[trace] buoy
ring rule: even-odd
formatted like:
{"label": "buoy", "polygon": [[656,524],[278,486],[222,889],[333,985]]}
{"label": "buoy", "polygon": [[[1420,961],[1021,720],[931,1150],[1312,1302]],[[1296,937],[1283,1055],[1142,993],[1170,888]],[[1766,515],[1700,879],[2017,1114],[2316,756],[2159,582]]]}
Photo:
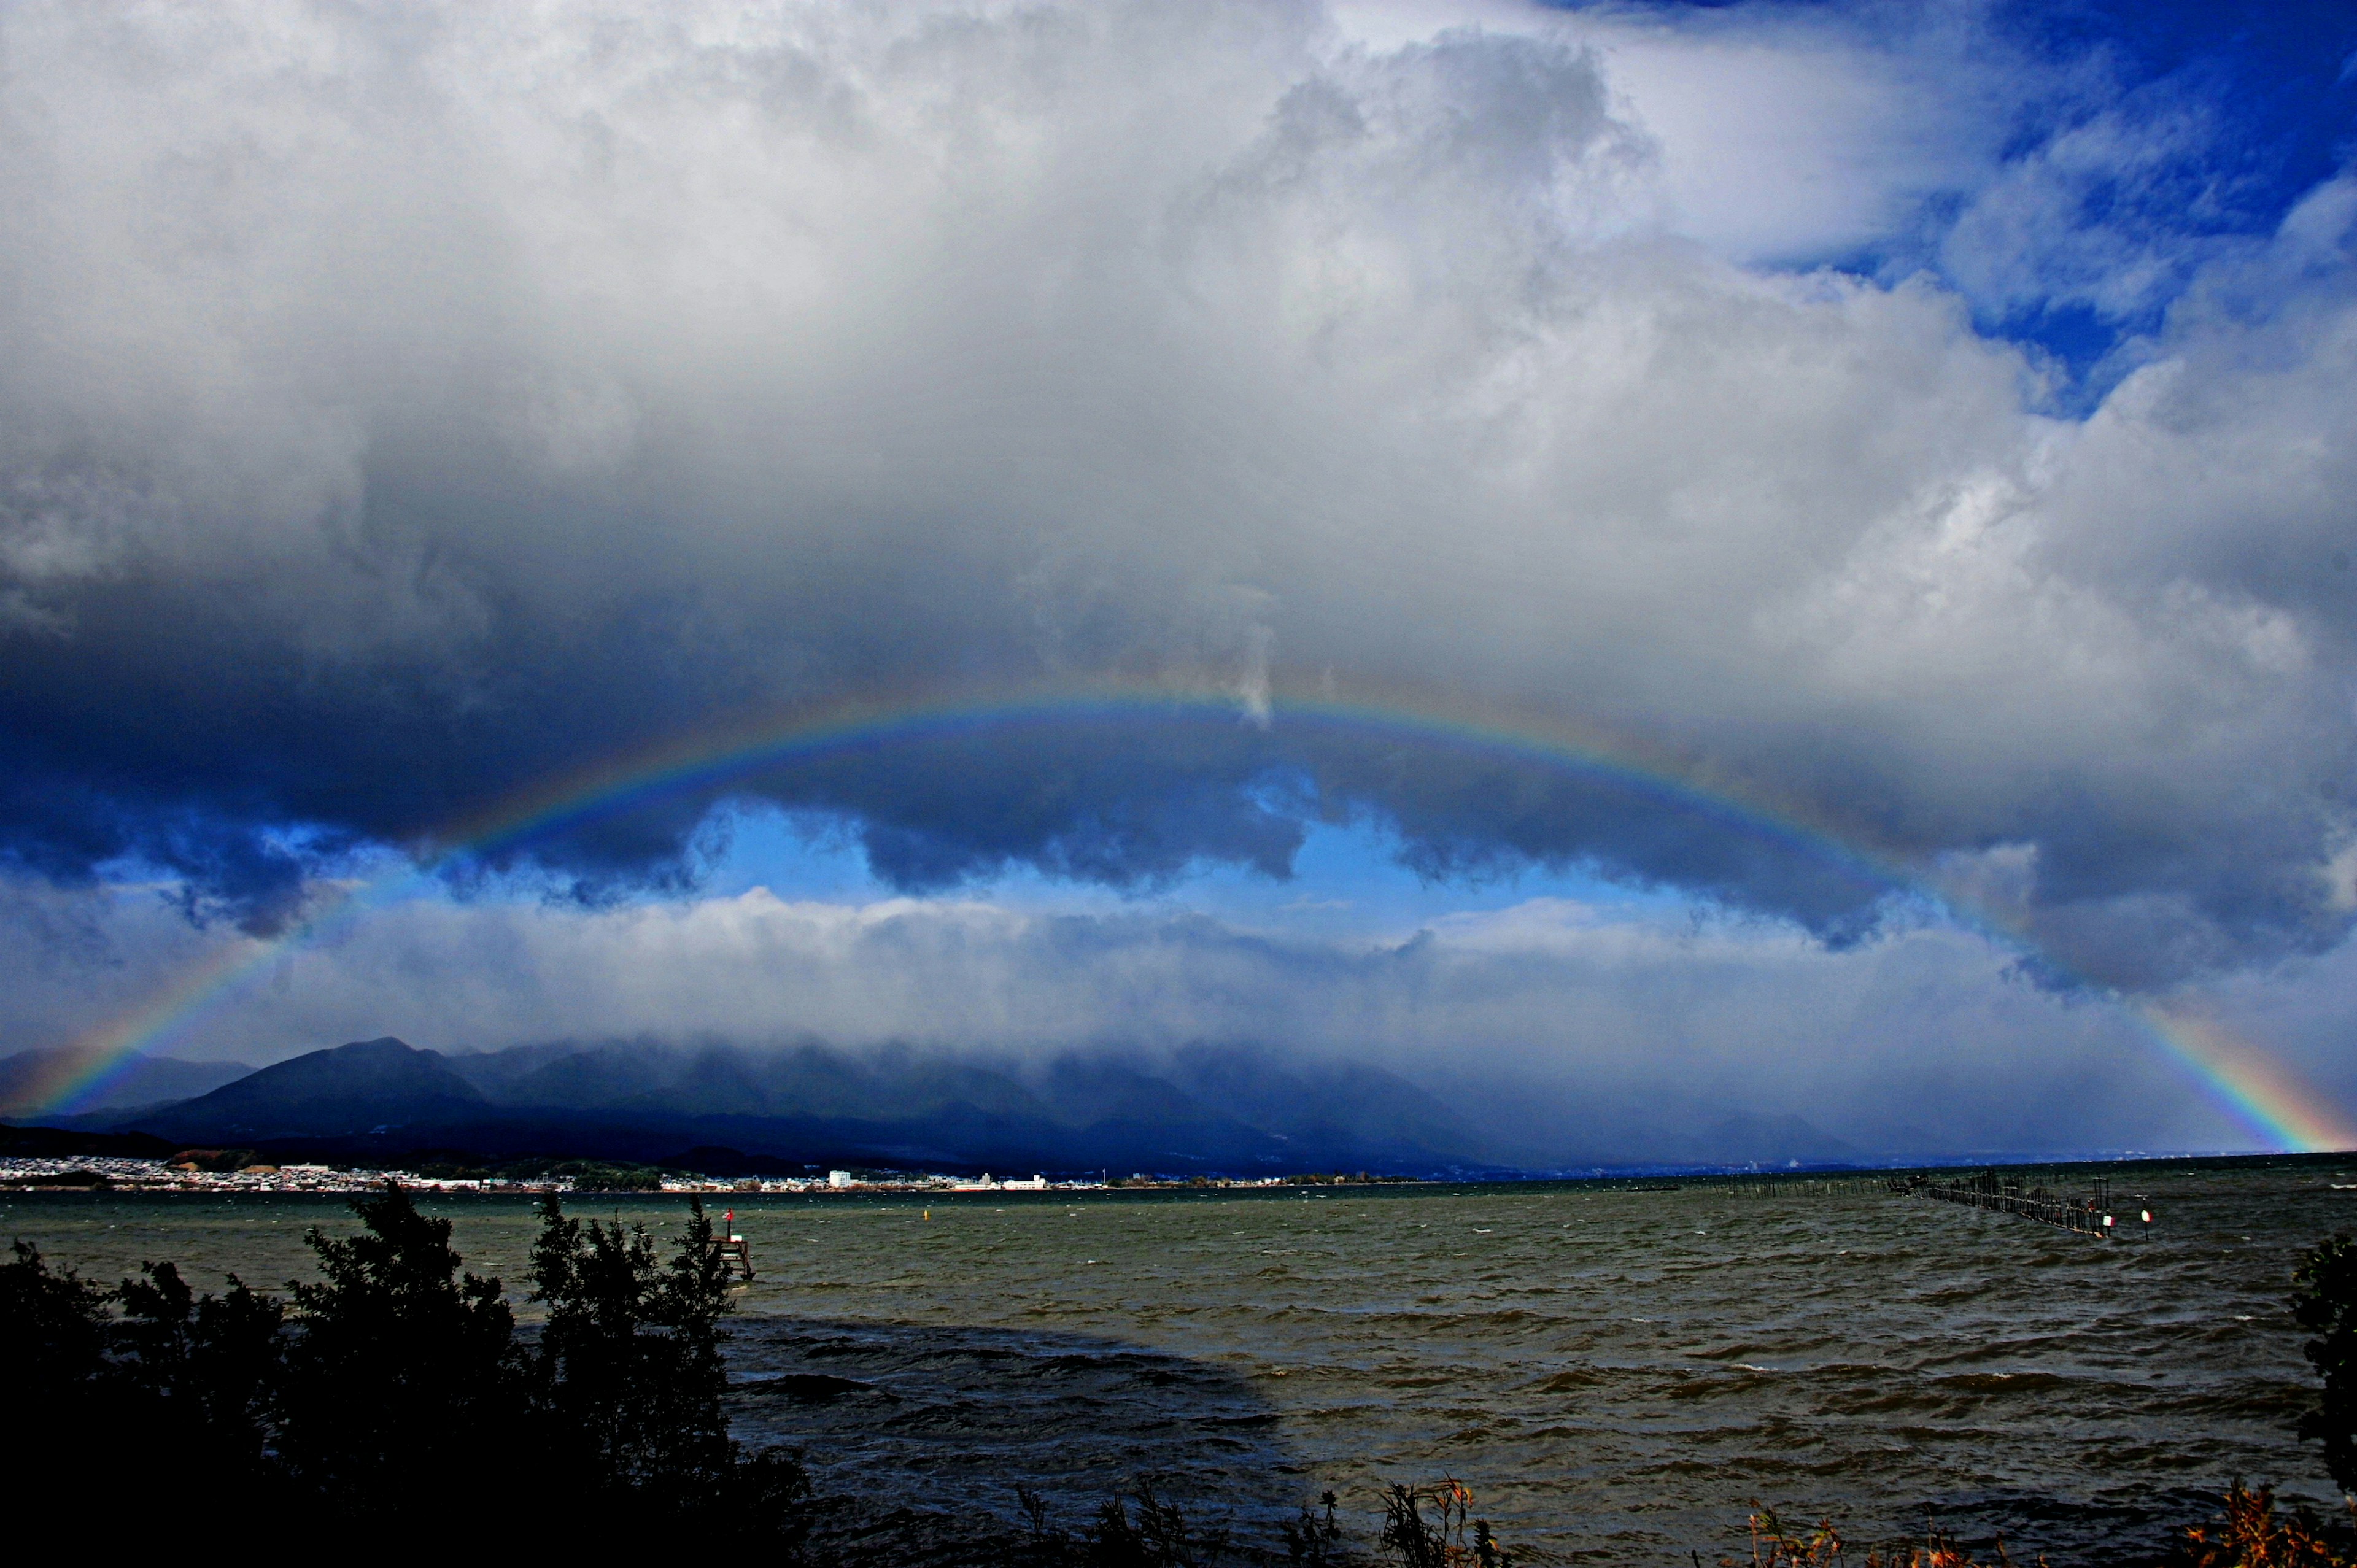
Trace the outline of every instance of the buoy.
{"label": "buoy", "polygon": [[2148,1210],[2140,1211],[2140,1218],[2143,1222],[2148,1224],[2152,1222],[2152,1213]]}
{"label": "buoy", "polygon": [[926,1220],[930,1220],[930,1209],[928,1208],[922,1211],[922,1218]]}

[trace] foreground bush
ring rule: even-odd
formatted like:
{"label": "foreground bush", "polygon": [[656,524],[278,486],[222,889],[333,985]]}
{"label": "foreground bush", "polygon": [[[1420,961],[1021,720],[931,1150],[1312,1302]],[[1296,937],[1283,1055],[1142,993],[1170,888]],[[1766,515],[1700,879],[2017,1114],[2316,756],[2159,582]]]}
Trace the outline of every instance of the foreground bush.
{"label": "foreground bush", "polygon": [[2302,1436],[2321,1440],[2328,1470],[2344,1493],[2357,1493],[2357,1243],[2344,1231],[2319,1243],[2303,1260],[2295,1275],[2296,1292],[2292,1304],[2296,1322],[2317,1335],[2305,1348],[2305,1355],[2319,1373],[2322,1386],[2317,1402],[2302,1423]]}
{"label": "foreground bush", "polygon": [[715,1237],[698,1204],[674,1258],[662,1264],[643,1229],[577,1224],[549,1199],[533,1262],[533,1298],[549,1306],[549,1326],[534,1344],[520,1340],[499,1282],[464,1273],[446,1219],[424,1217],[399,1187],[354,1202],[363,1230],[345,1240],[309,1233],[322,1278],[291,1285],[285,1306],[232,1279],[227,1294],[196,1296],[167,1262],[109,1292],[48,1265],[23,1242],[0,1271],[0,1339],[22,1372],[11,1425],[27,1435],[25,1498],[165,1533],[232,1526],[246,1543],[363,1540],[372,1547],[649,1548],[662,1543],[758,1544],[789,1556],[799,1547],[808,1484],[789,1455],[746,1455],[726,1435],[718,1324],[730,1304]]}

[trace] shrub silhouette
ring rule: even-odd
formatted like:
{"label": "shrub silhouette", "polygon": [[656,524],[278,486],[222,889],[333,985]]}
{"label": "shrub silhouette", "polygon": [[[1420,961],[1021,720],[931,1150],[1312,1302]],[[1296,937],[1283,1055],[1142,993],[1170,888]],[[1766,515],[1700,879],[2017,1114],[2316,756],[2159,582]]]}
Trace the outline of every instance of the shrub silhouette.
{"label": "shrub silhouette", "polygon": [[86,1402],[89,1387],[102,1370],[108,1327],[106,1293],[81,1279],[70,1268],[53,1275],[34,1245],[17,1240],[11,1262],[0,1265],[0,1329],[8,1349],[14,1401],[25,1420],[56,1423],[55,1432],[78,1423],[75,1409]]}
{"label": "shrub silhouette", "polygon": [[316,1283],[290,1283],[292,1335],[285,1345],[274,1402],[276,1458],[298,1490],[366,1528],[403,1527],[416,1498],[473,1493],[488,1457],[528,1454],[527,1387],[513,1350],[513,1320],[498,1281],[462,1273],[447,1219],[422,1216],[403,1189],[390,1184],[383,1192],[353,1200],[364,1231],[346,1239],[328,1238],[315,1227],[306,1235],[325,1276]]}
{"label": "shrub silhouette", "polygon": [[272,1486],[275,1479],[270,1449],[272,1401],[279,1384],[285,1311],[280,1303],[253,1292],[232,1274],[227,1295],[197,1297],[171,1262],[143,1264],[143,1279],[124,1281],[114,1294],[125,1316],[113,1333],[114,1397],[121,1417],[168,1434],[184,1459],[174,1486],[184,1507],[229,1488]]}
{"label": "shrub silhouette", "polygon": [[546,1304],[550,1316],[526,1368],[545,1447],[605,1497],[624,1496],[672,1521],[692,1517],[706,1541],[743,1539],[789,1546],[799,1543],[807,1484],[798,1465],[777,1452],[747,1458],[727,1434],[722,1402],[727,1381],[719,1351],[719,1321],[731,1307],[726,1275],[709,1219],[694,1199],[682,1245],[668,1266],[659,1263],[653,1240],[643,1227],[569,1219],[553,1194],[541,1208],[543,1227],[533,1252],[532,1300]]}
{"label": "shrub silhouette", "polygon": [[9,1380],[8,1425],[22,1439],[12,1458],[12,1489],[20,1497],[80,1501],[89,1465],[103,1449],[110,1413],[100,1402],[108,1323],[105,1294],[72,1272],[51,1273],[36,1247],[18,1240],[11,1261],[0,1266],[0,1348],[5,1348]]}
{"label": "shrub silhouette", "polygon": [[[499,1282],[464,1272],[446,1219],[420,1215],[405,1192],[392,1185],[352,1204],[363,1229],[345,1239],[308,1233],[322,1278],[291,1284],[285,1306],[232,1279],[225,1295],[197,1295],[168,1262],[104,1292],[20,1242],[0,1272],[0,1341],[13,1362],[12,1417],[44,1438],[17,1474],[26,1490],[58,1509],[145,1509],[176,1526],[220,1515],[254,1546],[361,1536],[371,1550],[502,1546],[609,1551],[678,1542],[684,1521],[701,1544],[763,1547],[772,1560],[791,1559],[801,1545],[808,1486],[797,1461],[780,1451],[748,1456],[726,1434],[718,1324],[729,1303],[711,1225],[696,1204],[677,1254],[665,1265],[643,1229],[577,1225],[550,1201],[534,1256],[534,1298],[549,1305],[550,1325],[535,1345],[520,1337]],[[167,1441],[126,1499],[119,1470],[95,1463],[131,1434]]]}
{"label": "shrub silhouette", "polygon": [[2301,1422],[2301,1435],[2321,1440],[2328,1471],[2345,1493],[2357,1493],[2357,1244],[2345,1230],[2320,1242],[2306,1255],[2294,1275],[2297,1290],[2292,1302],[2296,1322],[2317,1336],[2305,1346],[2305,1355],[2320,1377],[2322,1385],[2317,1403]]}

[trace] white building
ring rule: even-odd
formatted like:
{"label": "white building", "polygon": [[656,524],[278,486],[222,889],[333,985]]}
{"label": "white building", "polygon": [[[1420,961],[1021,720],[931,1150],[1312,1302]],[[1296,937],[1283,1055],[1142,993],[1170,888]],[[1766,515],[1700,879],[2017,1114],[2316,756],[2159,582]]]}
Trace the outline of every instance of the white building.
{"label": "white building", "polygon": [[850,1171],[839,1169],[830,1170],[828,1176],[828,1186],[836,1188],[845,1188],[853,1185],[853,1176]]}

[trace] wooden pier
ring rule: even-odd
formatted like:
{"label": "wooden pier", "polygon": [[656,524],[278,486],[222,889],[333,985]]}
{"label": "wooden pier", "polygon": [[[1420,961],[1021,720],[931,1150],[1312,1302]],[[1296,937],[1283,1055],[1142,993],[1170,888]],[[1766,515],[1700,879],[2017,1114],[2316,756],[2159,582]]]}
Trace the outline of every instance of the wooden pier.
{"label": "wooden pier", "polygon": [[[2079,1234],[2110,1238],[2117,1232],[2109,1176],[2092,1177],[2092,1195],[2084,1199],[2066,1197],[2041,1186],[2032,1187],[2021,1174],[1986,1170],[1943,1180],[1918,1173],[1889,1179],[1889,1190],[1901,1196],[1919,1197],[2020,1216]],[[2148,1225],[2150,1208],[2139,1206],[2139,1214]]]}
{"label": "wooden pier", "polygon": [[[2075,1233],[2109,1239],[2145,1230],[2155,1219],[2148,1197],[2133,1194],[2115,1196],[2110,1177],[2048,1168],[1997,1168],[1969,1172],[1915,1171],[1907,1173],[1794,1171],[1730,1172],[1673,1185],[1753,1198],[1835,1197],[1860,1195],[1927,1198],[2018,1216]],[[2076,1197],[2049,1187],[2076,1178],[2088,1183],[2088,1196]]]}

